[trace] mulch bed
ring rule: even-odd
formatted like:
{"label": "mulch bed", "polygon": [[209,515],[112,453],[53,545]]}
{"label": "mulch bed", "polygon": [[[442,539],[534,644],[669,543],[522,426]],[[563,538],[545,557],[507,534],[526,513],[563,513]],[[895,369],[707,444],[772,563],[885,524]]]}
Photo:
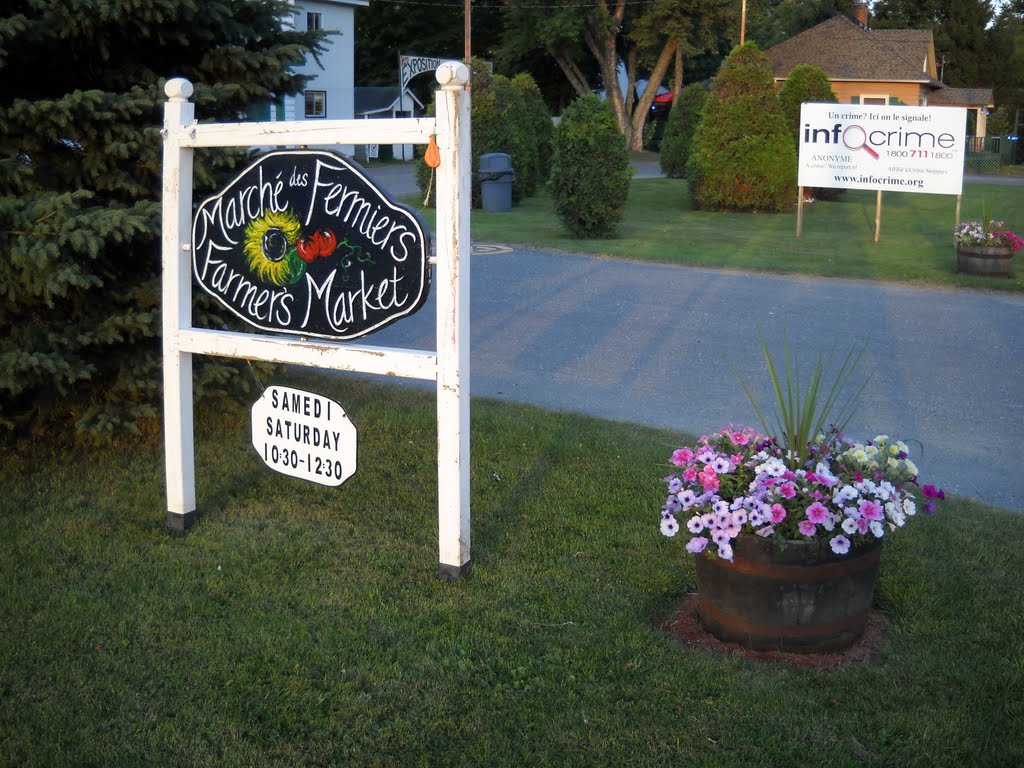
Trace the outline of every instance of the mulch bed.
{"label": "mulch bed", "polygon": [[850,647],[841,651],[817,653],[798,653],[778,651],[754,651],[740,644],[719,640],[703,628],[696,609],[696,593],[685,595],[682,603],[671,618],[660,627],[682,645],[688,648],[729,655],[740,655],[752,661],[779,663],[807,669],[824,670],[874,663],[879,660],[888,635],[888,627],[882,612],[874,609],[870,612],[864,635]]}

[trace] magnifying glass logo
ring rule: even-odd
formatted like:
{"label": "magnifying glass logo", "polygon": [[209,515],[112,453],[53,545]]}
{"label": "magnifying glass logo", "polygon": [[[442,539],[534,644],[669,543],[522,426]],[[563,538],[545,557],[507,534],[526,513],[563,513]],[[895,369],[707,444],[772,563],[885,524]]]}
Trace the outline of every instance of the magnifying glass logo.
{"label": "magnifying glass logo", "polygon": [[865,129],[858,125],[850,125],[843,131],[842,138],[842,142],[848,149],[856,151],[862,148],[876,159],[880,158],[878,153],[871,147],[867,143],[867,135]]}

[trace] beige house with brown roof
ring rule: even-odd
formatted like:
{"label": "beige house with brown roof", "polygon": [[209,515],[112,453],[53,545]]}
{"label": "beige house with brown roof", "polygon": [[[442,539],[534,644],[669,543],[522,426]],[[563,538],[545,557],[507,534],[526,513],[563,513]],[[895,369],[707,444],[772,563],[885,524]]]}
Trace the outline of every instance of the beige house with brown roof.
{"label": "beige house with brown roof", "polygon": [[870,29],[867,23],[867,4],[855,5],[860,21],[841,16],[836,16],[767,50],[777,87],[781,86],[796,65],[805,64],[819,68],[825,72],[840,103],[889,105],[900,104],[915,106],[963,106],[976,113],[976,136],[985,137],[988,110],[994,107],[992,88],[949,88],[939,80],[932,32],[928,30],[900,29]]}

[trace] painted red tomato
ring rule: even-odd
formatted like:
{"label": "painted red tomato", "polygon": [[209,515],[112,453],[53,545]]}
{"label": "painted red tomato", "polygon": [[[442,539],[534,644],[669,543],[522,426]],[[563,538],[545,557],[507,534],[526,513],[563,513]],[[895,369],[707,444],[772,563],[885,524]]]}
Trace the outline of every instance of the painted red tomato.
{"label": "painted red tomato", "polygon": [[301,237],[296,244],[296,249],[300,258],[305,262],[310,263],[316,259],[319,254],[319,246],[314,236]]}

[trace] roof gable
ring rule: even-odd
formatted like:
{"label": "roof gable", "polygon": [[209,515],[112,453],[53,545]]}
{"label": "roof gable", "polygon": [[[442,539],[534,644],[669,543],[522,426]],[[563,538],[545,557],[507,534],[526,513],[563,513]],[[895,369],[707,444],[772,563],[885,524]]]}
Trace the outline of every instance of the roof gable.
{"label": "roof gable", "polygon": [[927,30],[876,30],[866,29],[845,16],[836,16],[766,50],[775,78],[784,79],[796,65],[805,64],[821,68],[831,80],[895,81],[926,82],[930,79],[927,69],[932,53],[932,33]]}

